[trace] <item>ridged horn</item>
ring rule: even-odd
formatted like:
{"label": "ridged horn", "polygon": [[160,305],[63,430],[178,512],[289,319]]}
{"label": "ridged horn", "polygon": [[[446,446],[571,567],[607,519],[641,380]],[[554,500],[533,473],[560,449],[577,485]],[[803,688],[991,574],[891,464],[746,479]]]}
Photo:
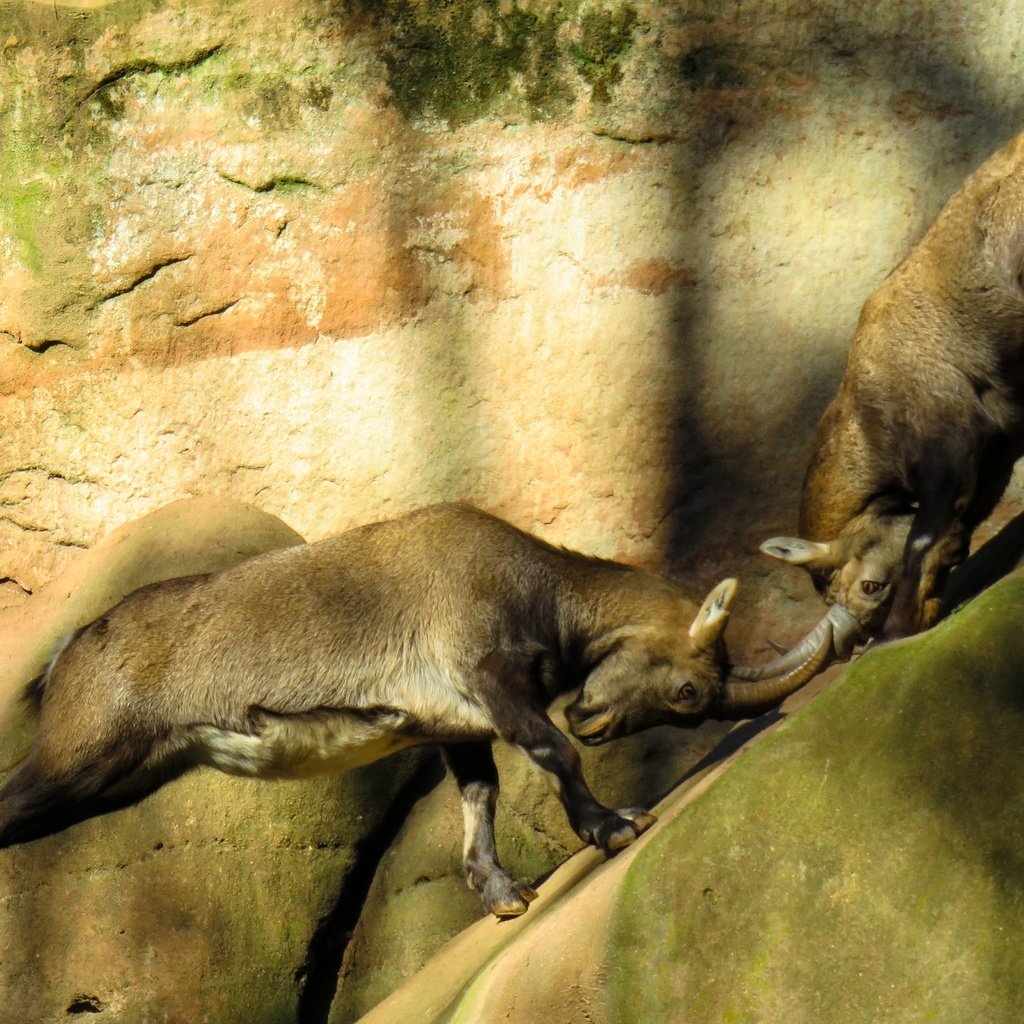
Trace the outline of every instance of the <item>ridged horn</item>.
{"label": "ridged horn", "polygon": [[818,651],[826,629],[831,625],[834,653],[841,659],[848,656],[860,632],[859,621],[841,605],[833,605],[826,614],[800,642],[791,649],[778,657],[761,665],[733,665],[730,670],[730,675],[738,680],[755,681],[777,677],[801,666]]}
{"label": "ridged horn", "polygon": [[859,633],[860,627],[855,617],[840,605],[834,605],[804,639],[787,653],[761,666],[735,666],[730,670],[719,712],[727,717],[779,703],[806,683],[824,667],[833,657],[844,658],[848,656]]}

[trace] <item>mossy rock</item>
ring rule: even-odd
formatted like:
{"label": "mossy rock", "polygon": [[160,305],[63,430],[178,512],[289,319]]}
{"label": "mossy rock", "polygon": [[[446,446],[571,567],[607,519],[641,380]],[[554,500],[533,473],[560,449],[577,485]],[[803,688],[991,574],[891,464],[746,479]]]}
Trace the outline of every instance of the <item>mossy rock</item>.
{"label": "mossy rock", "polygon": [[1024,739],[1024,575],[1006,579],[929,634],[869,653],[823,692],[726,762],[672,795],[662,806],[662,820],[646,837],[609,863],[584,850],[554,874],[526,918],[506,930],[479,923],[448,944],[416,978],[365,1018],[366,1024],[398,1019],[414,1022],[441,1021],[684,1022],[691,1024],[877,1024],[884,1021],[1007,1024],[1019,1021],[1024,982],[1019,970],[1019,936],[1024,928],[1024,772],[1019,755]]}

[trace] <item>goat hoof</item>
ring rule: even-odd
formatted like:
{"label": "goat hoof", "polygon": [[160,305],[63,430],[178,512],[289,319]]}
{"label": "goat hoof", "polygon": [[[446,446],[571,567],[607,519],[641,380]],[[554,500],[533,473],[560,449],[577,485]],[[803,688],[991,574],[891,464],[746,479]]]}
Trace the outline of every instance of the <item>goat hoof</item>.
{"label": "goat hoof", "polygon": [[506,876],[491,878],[480,893],[486,911],[499,919],[515,918],[522,915],[528,908],[529,903],[536,899],[539,894],[529,885],[515,883]]}
{"label": "goat hoof", "polygon": [[525,913],[528,908],[528,904],[525,900],[517,899],[497,903],[487,908],[489,913],[500,920],[512,919],[520,916]]}
{"label": "goat hoof", "polygon": [[627,808],[618,810],[594,832],[593,841],[608,854],[616,852],[633,843],[640,834],[648,829],[657,820],[655,816],[639,808]]}
{"label": "goat hoof", "polygon": [[641,808],[628,808],[624,809],[619,809],[617,813],[633,823],[639,833],[644,832],[657,822],[657,816],[654,814]]}

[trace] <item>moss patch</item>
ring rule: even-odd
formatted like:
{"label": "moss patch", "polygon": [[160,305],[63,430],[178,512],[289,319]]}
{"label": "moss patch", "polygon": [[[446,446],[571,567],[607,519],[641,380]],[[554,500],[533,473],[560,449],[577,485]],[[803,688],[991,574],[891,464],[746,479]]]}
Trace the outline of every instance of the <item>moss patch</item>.
{"label": "moss patch", "polygon": [[613,913],[609,991],[612,1019],[773,1022],[914,1020],[944,1022],[1017,1020],[1024,992],[1015,938],[1024,926],[1024,768],[1018,755],[1024,740],[1024,640],[1018,625],[1024,615],[1024,579],[1011,579],[921,640],[867,655],[839,683],[741,759],[701,800],[657,835],[634,862]]}
{"label": "moss patch", "polygon": [[631,6],[622,5],[612,9],[585,10],[578,15],[579,30],[578,37],[570,52],[573,62],[583,79],[590,84],[593,98],[601,102],[608,102],[611,98],[611,88],[622,79],[621,61],[631,44],[637,20],[637,13]]}
{"label": "moss patch", "polygon": [[[46,5],[5,5],[0,11],[0,38],[4,45],[0,59],[0,75],[4,96],[4,138],[0,148],[0,215],[18,245],[22,260],[35,276],[42,276],[50,264],[61,263],[66,274],[67,251],[51,252],[55,237],[76,245],[89,240],[94,223],[92,204],[83,201],[97,170],[96,158],[101,148],[96,120],[74,117],[86,89],[85,54],[103,33],[115,26],[124,30],[161,6],[156,0],[128,0],[88,11],[51,8]],[[45,60],[23,59],[29,49],[45,55]],[[111,113],[105,109],[100,120]]]}
{"label": "moss patch", "polygon": [[492,4],[471,0],[445,0],[428,4],[411,0],[351,0],[343,6],[350,17],[368,18],[381,34],[380,55],[387,68],[393,102],[407,118],[434,116],[458,125],[487,115],[538,120],[565,113],[580,93],[581,84],[588,85],[595,100],[608,101],[611,87],[621,79],[621,64],[631,45],[639,16],[629,3]]}

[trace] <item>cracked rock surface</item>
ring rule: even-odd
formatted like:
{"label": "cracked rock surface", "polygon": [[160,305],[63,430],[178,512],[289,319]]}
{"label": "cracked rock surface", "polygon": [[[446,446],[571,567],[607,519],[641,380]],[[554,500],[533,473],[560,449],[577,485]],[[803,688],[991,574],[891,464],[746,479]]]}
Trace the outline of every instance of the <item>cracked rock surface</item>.
{"label": "cracked rock surface", "polygon": [[[3,5],[0,22],[3,151],[0,173],[0,604],[17,604],[108,530],[178,498],[210,492],[261,505],[311,538],[432,500],[467,497],[574,548],[685,567],[707,588],[721,569],[737,570],[764,536],[790,529],[806,440],[840,372],[859,306],[970,168],[1014,130],[1005,40],[1008,11],[945,14],[927,22],[928,61],[909,61],[899,39],[925,31],[909,6],[833,18],[826,5],[775,4],[769,17],[695,3],[425,4],[402,0],[257,0],[251,3],[57,0]],[[984,96],[959,97],[937,54],[966,32],[990,40]],[[780,573],[761,568],[750,583],[760,594],[778,591]]]}

